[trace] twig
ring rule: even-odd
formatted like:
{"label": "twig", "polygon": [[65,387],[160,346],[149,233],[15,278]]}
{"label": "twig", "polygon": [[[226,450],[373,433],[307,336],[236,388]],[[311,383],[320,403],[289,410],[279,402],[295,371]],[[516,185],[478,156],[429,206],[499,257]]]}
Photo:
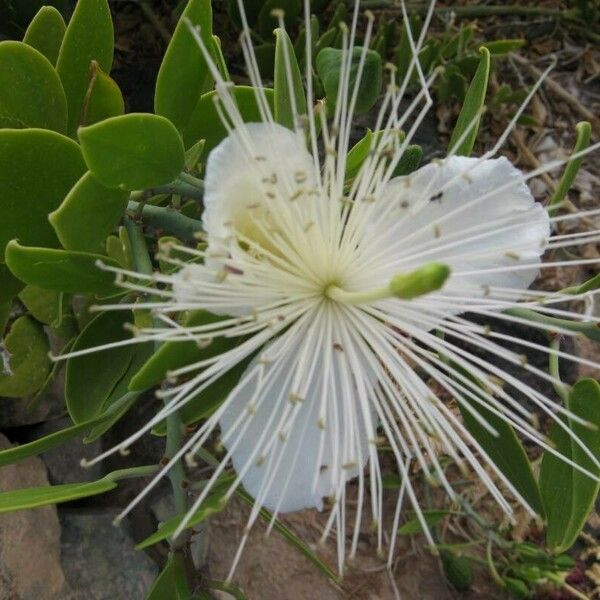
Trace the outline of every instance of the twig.
{"label": "twig", "polygon": [[[543,84],[547,86],[552,92],[566,102],[576,111],[586,119],[592,123],[596,129],[600,129],[600,119],[591,111],[581,104],[579,100],[548,75],[543,81]],[[537,79],[542,78],[542,72],[527,59],[515,53],[512,57],[514,61],[527,70]],[[592,136],[596,139],[597,135]]]}

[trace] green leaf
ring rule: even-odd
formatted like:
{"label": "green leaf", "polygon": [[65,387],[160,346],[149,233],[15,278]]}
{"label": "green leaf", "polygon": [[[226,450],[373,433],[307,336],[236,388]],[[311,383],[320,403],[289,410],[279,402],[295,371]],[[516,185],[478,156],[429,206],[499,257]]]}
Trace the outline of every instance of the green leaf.
{"label": "green leaf", "polygon": [[[214,103],[216,92],[212,92],[202,95],[195,108],[183,135],[186,148],[190,147],[201,139],[206,140],[202,156],[207,156],[210,151],[223,139],[227,136],[227,132],[218,115]],[[256,122],[261,121],[261,116],[257,105],[254,87],[246,86],[235,86],[232,91],[237,106],[244,122]],[[268,102],[272,110],[274,105],[274,97],[272,88],[264,90]]]}
{"label": "green leaf", "polygon": [[48,450],[61,445],[89,430],[94,425],[107,419],[111,416],[112,412],[107,412],[97,418],[68,427],[28,443],[16,446],[0,451],[0,467],[13,463],[28,457],[38,455]]}
{"label": "green leaf", "polygon": [[[423,517],[427,525],[432,528],[445,518],[450,512],[446,510],[427,510],[422,511]],[[423,531],[421,523],[418,518],[413,518],[403,524],[398,530],[398,535],[411,535],[420,533]]]}
{"label": "green leaf", "polygon": [[[454,151],[458,155],[463,155],[467,156],[471,154],[478,132],[481,115],[481,111],[483,107],[487,90],[490,67],[490,52],[486,47],[480,47],[481,58],[479,65],[471,83],[467,91],[464,102],[448,146],[450,152],[458,143],[461,137],[465,134],[464,138]],[[469,133],[465,133],[468,129]]]}
{"label": "green leaf", "polygon": [[[368,128],[366,135],[354,145],[348,154],[347,159],[345,176],[346,180],[352,179],[358,175],[361,167],[371,152],[376,150],[384,130],[373,132]],[[422,148],[418,145],[409,145],[405,149],[393,172],[393,177],[406,175],[417,169],[420,163],[423,153]],[[404,132],[401,132],[398,140],[401,144],[405,137]]]}
{"label": "green leaf", "polygon": [[[68,411],[74,423],[86,422],[102,413],[107,400],[130,366],[136,347],[132,344],[68,358],[65,373],[65,396]],[[125,329],[126,324],[134,322],[131,311],[122,311],[107,311],[96,316],[83,330],[75,341],[71,350],[73,352],[88,348],[92,348],[131,338],[131,333]]]}
{"label": "green leaf", "polygon": [[154,582],[148,594],[146,600],[163,600],[167,598],[173,600],[189,600],[190,596],[190,591],[187,583],[183,558],[180,554],[170,554],[165,566]]}
{"label": "green leaf", "polygon": [[114,274],[102,270],[97,267],[97,260],[112,266],[118,266],[112,259],[99,255],[73,251],[22,246],[13,240],[7,246],[5,255],[7,264],[13,274],[26,283],[46,289],[70,293],[83,293],[103,295],[110,295],[119,291],[114,282]]}
{"label": "green leaf", "polygon": [[[373,107],[380,93],[382,84],[382,61],[380,55],[372,50],[367,50],[365,61],[359,85],[355,109],[356,114],[366,113]],[[338,90],[342,67],[342,50],[334,48],[323,48],[316,57],[316,69],[324,88],[329,106],[333,109],[337,100]],[[360,57],[362,52],[362,48],[353,48],[348,87],[348,101],[349,103],[357,80]]]}
{"label": "green leaf", "polygon": [[95,252],[100,251],[105,238],[112,232],[126,210],[129,193],[123,190],[105,187],[96,179],[92,173],[88,172],[78,181],[68,194],[58,209],[50,213],[48,217],[63,247],[69,250],[75,250]]}
{"label": "green leaf", "polygon": [[492,56],[504,55],[519,49],[528,43],[526,39],[506,39],[502,40],[497,40],[485,43],[482,45],[489,51]]}
{"label": "green leaf", "polygon": [[144,466],[134,468],[115,471],[96,481],[83,483],[74,483],[51,486],[45,486],[13,490],[0,493],[0,513],[9,512],[65,502],[101,494],[109,491],[115,488],[119,479],[132,476],[142,476],[150,474],[156,470],[155,466]]}
{"label": "green leaf", "polygon": [[[556,209],[557,205],[561,203],[567,195],[581,166],[584,156],[568,161],[563,174],[555,192],[552,197],[549,204],[550,212]],[[575,145],[573,149],[573,154],[577,154],[587,148],[590,142],[592,130],[590,123],[586,121],[582,121],[576,125],[577,137]]]}
{"label": "green leaf", "polygon": [[102,184],[108,187],[132,190],[149,188],[172,182],[184,167],[184,150],[181,138],[172,123],[164,117],[141,113],[133,113],[125,115],[113,117],[90,126],[79,129],[78,134],[81,143],[83,154],[89,169]]}
{"label": "green leaf", "polygon": [[[232,338],[217,337],[213,342],[202,348],[194,341],[176,341],[163,343],[159,348],[130,381],[129,389],[133,391],[142,391],[158,384],[168,377],[169,372],[183,366],[207,359],[223,352],[240,343]],[[224,317],[218,316],[203,310],[191,312],[184,321],[184,327],[192,327],[220,322]]]}
{"label": "green leaf", "polygon": [[571,294],[576,295],[582,294],[600,288],[600,272],[583,283],[572,287],[564,288],[560,293],[567,293]]}
{"label": "green leaf", "polygon": [[150,342],[133,345],[133,351],[129,365],[125,372],[103,404],[101,409],[104,415],[110,413],[110,417],[96,425],[90,432],[84,441],[90,443],[102,435],[109,429],[131,408],[139,396],[140,392],[131,392],[127,390],[131,379],[139,370],[144,363],[148,360],[154,351],[154,344]]}
{"label": "green leaf", "polygon": [[60,503],[93,496],[108,492],[116,487],[116,483],[107,479],[103,479],[92,482],[56,485],[57,486],[45,486],[14,490],[0,493],[0,514],[3,513]]}
{"label": "green leaf", "polygon": [[0,261],[4,262],[4,248],[10,239],[17,238],[24,244],[34,244],[42,246],[58,246],[58,240],[47,218],[48,213],[57,208],[73,185],[85,171],[85,165],[78,145],[70,139],[51,131],[35,129],[25,130],[0,130],[0,197],[2,201],[0,205]]}
{"label": "green leaf", "polygon": [[[210,494],[193,515],[187,524],[187,528],[191,528],[204,521],[210,516],[219,512],[225,507],[226,503],[224,497],[225,490]],[[175,532],[186,515],[176,515],[160,525],[158,530],[154,533],[135,546],[136,550],[141,550],[153,545],[163,540],[170,538]],[[227,476],[221,480],[221,484],[231,483],[231,477]]]}
{"label": "green leaf", "polygon": [[[275,121],[292,130],[297,126],[294,119],[295,115],[305,115],[307,111],[305,94],[302,79],[295,52],[287,32],[278,27],[275,31],[276,40],[275,53],[274,80],[274,115]],[[289,76],[291,74],[291,82]]]}
{"label": "green leaf", "polygon": [[451,584],[459,591],[466,591],[470,589],[473,581],[473,575],[470,562],[466,557],[457,554],[448,550],[441,550],[440,556],[446,577]]}
{"label": "green leaf", "polygon": [[44,384],[50,367],[50,363],[48,355],[49,347],[48,341],[41,325],[26,316],[17,319],[13,324],[8,334],[3,341],[4,348],[10,357],[9,363],[10,373],[5,373],[0,369],[0,396],[16,398],[34,393]]}
{"label": "green leaf", "polygon": [[212,85],[213,80],[201,50],[184,20],[189,20],[193,26],[200,26],[200,35],[207,49],[212,48],[212,12],[210,0],[189,0],[185,10],[177,25],[162,62],[157,79],[154,104],[156,113],[168,118],[181,132],[185,129],[196,104],[202,93],[208,91]]}
{"label": "green leaf", "polygon": [[[482,404],[464,394],[464,401],[477,413],[496,431],[497,435],[493,435],[490,431],[483,427],[463,403],[459,403],[461,414],[466,427],[471,434],[488,456],[498,468],[508,479],[536,513],[543,516],[543,507],[539,489],[535,479],[526,453],[514,430],[511,426],[485,406],[486,399],[481,397]],[[458,373],[480,387],[480,382],[456,364],[451,364],[452,368]],[[473,394],[477,394],[472,388],[468,388]]]}
{"label": "green leaf", "polygon": [[52,65],[56,64],[60,48],[66,29],[65,22],[60,12],[54,6],[42,6],[29,25],[24,35],[23,42],[36,49],[48,59]]}
{"label": "green leaf", "polygon": [[125,109],[124,102],[120,89],[114,80],[108,75],[104,73],[96,61],[92,61],[90,69],[90,79],[82,107],[81,124],[87,126],[111,117],[122,115]]}
{"label": "green leaf", "polygon": [[34,318],[44,324],[51,325],[61,317],[60,310],[60,292],[47,290],[34,286],[27,285],[19,294],[19,299],[25,306]]}
{"label": "green leaf", "polygon": [[113,58],[114,34],[110,11],[107,0],[78,0],[73,14],[69,22],[60,50],[56,66],[57,71],[62,81],[67,98],[68,112],[68,135],[74,135],[81,121],[81,114],[83,102],[88,88],[91,61],[95,60],[104,72],[110,73]]}
{"label": "green leaf", "polygon": [[65,94],[59,78],[52,65],[44,55],[23,42],[5,41],[0,44],[0,127],[17,129],[28,128],[40,128],[53,130],[61,133],[65,132],[67,121],[67,104]]}
{"label": "green leaf", "polygon": [[[249,357],[237,364],[202,391],[185,403],[178,412],[182,423],[186,425],[191,425],[208,416],[225,400],[232,390],[238,383],[253,358]],[[166,422],[164,421],[155,426],[151,432],[156,435],[166,435]]]}
{"label": "green leaf", "polygon": [[416,144],[411,144],[406,147],[394,171],[394,176],[402,176],[407,175],[415,171],[419,166],[421,162],[423,154],[423,150],[421,146]]}
{"label": "green leaf", "polygon": [[[540,475],[540,485],[547,517],[547,527],[546,538],[547,546],[557,553],[564,552],[573,545],[583,527],[598,495],[599,483],[567,464],[559,458],[545,451],[542,461]],[[596,458],[600,458],[600,386],[596,380],[584,379],[577,382],[570,392],[566,407],[574,414],[592,424],[595,429],[584,426],[572,420],[565,421],[568,428],[580,439]],[[583,468],[598,476],[600,472],[591,460],[563,429],[555,423],[551,430],[550,436],[558,452]]]}

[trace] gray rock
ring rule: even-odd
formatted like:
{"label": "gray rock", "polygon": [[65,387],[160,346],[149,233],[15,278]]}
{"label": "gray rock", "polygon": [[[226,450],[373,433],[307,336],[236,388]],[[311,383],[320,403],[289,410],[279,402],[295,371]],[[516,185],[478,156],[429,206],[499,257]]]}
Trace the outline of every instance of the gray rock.
{"label": "gray rock", "polygon": [[[84,435],[81,436],[41,454],[42,459],[46,465],[50,481],[54,485],[96,480],[103,476],[103,468],[101,463],[88,468],[83,468],[80,463],[82,458],[90,459],[101,453],[101,441],[97,440],[89,444],[83,444]],[[32,440],[46,436],[71,426],[72,422],[68,416],[58,419],[52,420],[31,428],[28,438]]]}
{"label": "gray rock", "polygon": [[38,397],[32,396],[21,398],[10,398],[0,397],[0,429],[34,424],[43,422],[64,415],[66,411],[64,397],[64,378],[61,370],[52,383]]}
{"label": "gray rock", "polygon": [[[48,506],[34,509],[15,512],[0,515],[0,600],[64,600],[70,597],[60,561],[60,527],[55,506]],[[45,467],[41,460],[35,457],[31,458],[0,468],[0,491],[30,487],[48,485]],[[9,440],[0,433],[0,450],[11,447]]]}
{"label": "gray rock", "polygon": [[119,527],[113,526],[113,521],[119,512],[115,509],[74,509],[68,508],[60,511],[60,518],[62,526],[62,562],[66,579],[77,596],[89,600],[114,600],[123,598],[129,600],[144,600],[158,572],[157,566],[147,555],[134,549],[134,542],[130,536],[125,522]]}

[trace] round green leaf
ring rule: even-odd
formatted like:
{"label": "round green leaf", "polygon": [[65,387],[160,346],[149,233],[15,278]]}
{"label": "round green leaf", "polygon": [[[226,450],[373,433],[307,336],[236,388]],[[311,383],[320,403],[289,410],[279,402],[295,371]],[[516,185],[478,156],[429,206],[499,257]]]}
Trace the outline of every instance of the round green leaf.
{"label": "round green leaf", "polygon": [[125,211],[129,194],[122,190],[103,186],[89,171],[76,183],[58,209],[49,215],[49,219],[62,245],[67,249],[94,252],[99,251],[104,240],[112,231]]}
{"label": "round green leaf", "polygon": [[[65,376],[65,397],[69,414],[75,423],[85,422],[99,415],[111,393],[130,366],[135,349],[133,344],[113,348],[67,359]],[[124,311],[111,311],[99,314],[85,327],[73,344],[72,351],[95,347],[129,338],[131,334],[125,330],[125,324],[133,321],[132,312]]]}
{"label": "round green leaf", "polygon": [[83,293],[103,295],[110,295],[119,291],[114,282],[114,274],[97,268],[97,260],[112,266],[117,266],[116,262],[105,256],[80,252],[36,247],[23,247],[13,240],[7,245],[5,255],[7,264],[13,274],[25,283],[46,289],[70,293]]}
{"label": "round green leaf", "polygon": [[[355,110],[357,114],[367,112],[375,103],[381,90],[382,82],[382,61],[380,55],[372,50],[367,50],[364,65],[359,84]],[[324,88],[329,106],[334,107],[337,100],[338,90],[342,67],[342,50],[335,48],[323,48],[316,57],[316,68]],[[353,48],[349,81],[349,99],[353,93],[358,75],[358,70],[362,48]]]}
{"label": "round green leaf", "polygon": [[189,20],[193,26],[200,26],[200,35],[207,49],[212,47],[212,12],[210,0],[190,0],[178,23],[165,55],[158,74],[155,93],[155,112],[170,119],[180,131],[184,129],[201,94],[211,88],[213,80],[201,50],[184,20]]}
{"label": "round green leaf", "polygon": [[97,61],[103,71],[110,73],[113,56],[113,27],[110,11],[107,0],[78,0],[73,14],[69,22],[60,50],[56,67],[63,84],[67,99],[68,109],[68,133],[73,135],[80,123],[82,106],[89,84],[90,65],[93,60]]}
{"label": "round green leaf", "polygon": [[0,127],[18,129],[32,127],[37,127],[62,132],[66,131],[67,113],[67,106],[65,94],[58,76],[52,65],[44,55],[23,42],[5,41],[0,44]]}
{"label": "round green leaf", "polygon": [[60,292],[48,290],[34,286],[28,285],[19,293],[19,299],[25,306],[31,315],[40,322],[49,325],[54,323],[61,317],[61,303]]}
{"label": "round green leaf", "polygon": [[22,316],[15,321],[10,331],[4,340],[4,350],[9,356],[9,373],[0,368],[0,396],[11,397],[20,397],[34,393],[44,385],[51,365],[48,355],[49,347],[47,338],[41,326],[27,316]]}
{"label": "round green leaf", "polygon": [[0,234],[0,261],[4,261],[3,250],[9,239],[18,238],[22,243],[43,246],[58,246],[58,240],[47,218],[48,213],[57,208],[73,185],[86,170],[79,146],[73,141],[59,134],[50,131],[37,129],[24,130],[0,130]]}
{"label": "round green leaf", "polygon": [[66,29],[65,22],[60,12],[54,6],[43,6],[37,13],[29,25],[24,35],[23,42],[36,49],[48,59],[52,65],[56,64],[60,48]]}
{"label": "round green leaf", "polygon": [[145,189],[168,183],[174,180],[184,167],[184,149],[180,135],[171,122],[165,118],[155,115],[135,113],[107,119],[88,127],[80,128],[78,133],[85,159],[90,170],[101,183],[108,187],[129,190]]}
{"label": "round green leaf", "polygon": [[82,124],[87,126],[111,117],[124,114],[124,101],[120,89],[114,80],[110,76],[103,72],[96,61],[92,61],[90,72],[90,80],[82,111]]}
{"label": "round green leaf", "polygon": [[[198,102],[183,134],[186,148],[190,147],[201,139],[205,140],[203,151],[204,157],[227,135],[227,131],[223,125],[216,110],[213,99],[216,93],[214,91],[203,95]],[[258,122],[262,120],[256,101],[255,90],[248,86],[236,86],[233,90],[235,101],[244,122]],[[264,90],[268,102],[272,110],[274,106],[274,97],[272,88]]]}

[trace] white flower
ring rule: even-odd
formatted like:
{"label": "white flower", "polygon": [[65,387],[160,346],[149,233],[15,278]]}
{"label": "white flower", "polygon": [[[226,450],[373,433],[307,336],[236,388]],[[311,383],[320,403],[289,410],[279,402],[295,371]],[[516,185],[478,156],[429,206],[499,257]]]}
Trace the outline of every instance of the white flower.
{"label": "white flower", "polygon": [[[239,341],[227,351],[173,373],[188,378],[163,393],[169,402],[143,430],[123,443],[127,445],[242,361],[250,361],[238,384],[155,480],[185,453],[191,457],[217,429],[226,450],[208,485],[196,499],[188,517],[201,504],[222,472],[232,463],[237,477],[227,492],[229,497],[240,483],[256,500],[248,525],[252,525],[262,506],[278,513],[313,507],[322,510],[324,497],[332,501],[324,539],[335,525],[340,571],[345,559],[346,482],[357,477],[358,503],[349,554],[355,553],[366,498],[382,544],[382,481],[377,452],[382,436],[392,449],[402,481],[394,530],[405,495],[428,533],[407,468],[415,460],[431,480],[437,480],[452,497],[456,495],[438,460],[439,449],[475,472],[508,515],[512,511],[504,490],[526,503],[443,399],[436,396],[427,384],[430,379],[493,433],[475,408],[482,403],[528,438],[553,451],[531,423],[532,413],[502,387],[507,383],[552,417],[560,407],[531,386],[473,352],[483,349],[544,379],[552,378],[494,340],[504,340],[549,352],[547,348],[503,334],[469,320],[466,314],[522,322],[505,309],[527,306],[544,314],[563,314],[551,306],[565,295],[526,291],[542,268],[541,258],[553,238],[547,210],[534,201],[523,176],[506,158],[492,158],[498,147],[481,159],[452,156],[426,165],[407,177],[392,177],[394,169],[431,101],[421,72],[422,89],[408,113],[398,111],[403,91],[392,81],[384,98],[378,122],[384,133],[376,139],[356,179],[344,181],[352,113],[353,89],[342,88],[333,124],[314,111],[310,84],[308,98],[309,143],[300,117],[296,132],[274,124],[246,36],[243,40],[249,71],[264,117],[261,123],[243,123],[229,87],[214,68],[221,111],[230,133],[211,153],[206,166],[203,222],[207,241],[205,250],[177,247],[200,261],[184,264],[175,275],[156,275],[155,279],[168,285],[163,301],[151,304],[167,326],[142,331],[139,339],[209,341],[221,337]],[[187,330],[166,315],[189,309],[204,309],[226,318]],[[347,71],[356,22],[344,36],[344,67]],[[484,387],[448,370],[448,359],[475,377]],[[416,122],[402,141],[398,133],[418,107]],[[320,118],[323,144],[320,156],[314,124]],[[311,64],[309,39],[306,63]]]}

